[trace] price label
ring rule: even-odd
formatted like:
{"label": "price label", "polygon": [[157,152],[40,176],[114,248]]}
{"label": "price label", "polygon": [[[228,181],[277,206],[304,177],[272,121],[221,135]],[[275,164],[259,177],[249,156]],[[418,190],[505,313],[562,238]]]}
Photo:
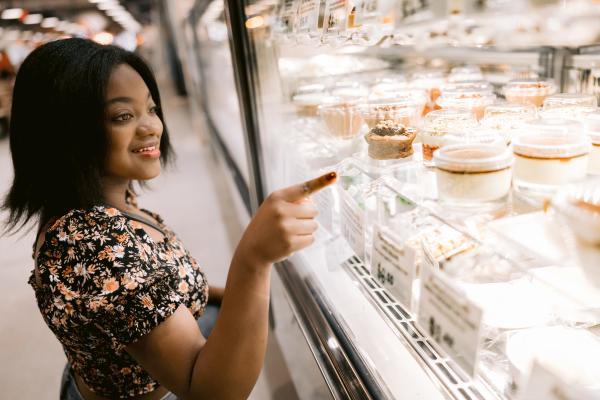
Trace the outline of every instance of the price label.
{"label": "price label", "polygon": [[311,196],[317,207],[319,211],[317,218],[318,222],[326,229],[331,233],[333,233],[333,211],[334,207],[333,190],[332,188],[326,188],[316,193]]}
{"label": "price label", "polygon": [[337,35],[340,33],[345,31],[347,27],[348,17],[349,13],[347,0],[327,0],[324,17],[324,31],[325,35]]}
{"label": "price label", "polygon": [[414,250],[409,247],[405,247],[390,230],[380,226],[375,226],[373,236],[373,246],[371,264],[372,273],[379,282],[393,294],[400,303],[410,308],[412,296],[412,287],[415,276],[416,266],[414,262]]}
{"label": "price label", "polygon": [[284,33],[291,33],[293,30],[295,22],[297,17],[298,7],[298,0],[284,0],[280,10],[280,16],[279,16],[281,27],[280,25],[280,30]]}
{"label": "price label", "polygon": [[300,34],[317,35],[319,28],[319,17],[321,10],[322,0],[300,0],[298,11],[298,15],[296,27],[296,33]]}
{"label": "price label", "polygon": [[460,292],[453,288],[440,273],[427,267],[425,262],[422,269],[421,286],[418,315],[418,324],[467,372],[473,377],[480,343],[480,334],[482,322],[482,310]]}
{"label": "price label", "polygon": [[359,258],[365,261],[365,219],[364,212],[347,192],[340,188],[340,227],[342,235]]}
{"label": "price label", "polygon": [[534,361],[529,380],[522,394],[518,396],[518,400],[537,400],[541,399],[548,400],[600,400],[600,391],[596,391],[586,390],[580,387],[569,386],[562,380],[538,363]]}

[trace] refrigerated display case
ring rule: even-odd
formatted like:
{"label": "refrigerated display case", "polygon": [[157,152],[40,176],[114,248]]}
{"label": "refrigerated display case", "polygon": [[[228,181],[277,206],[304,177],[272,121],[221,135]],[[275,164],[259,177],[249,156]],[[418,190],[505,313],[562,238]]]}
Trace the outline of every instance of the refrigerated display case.
{"label": "refrigerated display case", "polygon": [[[290,343],[286,323],[293,315],[322,378],[294,366],[293,346],[281,346],[301,398],[512,399],[600,399],[600,180],[593,168],[598,156],[597,71],[600,5],[592,0],[548,5],[539,1],[442,1],[438,2],[313,0],[257,1],[229,0],[224,4],[247,156],[253,209],[273,190],[334,170],[339,183],[315,195],[320,226],[314,245],[275,266],[272,300],[272,331],[281,343]],[[593,94],[592,98],[563,93]]]}

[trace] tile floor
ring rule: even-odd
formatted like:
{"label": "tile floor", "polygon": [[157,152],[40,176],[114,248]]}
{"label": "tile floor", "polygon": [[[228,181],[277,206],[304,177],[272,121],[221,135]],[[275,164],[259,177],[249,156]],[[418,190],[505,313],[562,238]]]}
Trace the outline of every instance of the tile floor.
{"label": "tile floor", "polygon": [[[150,185],[152,189],[143,193],[139,201],[144,207],[157,211],[178,234],[205,269],[211,284],[224,284],[230,257],[243,229],[239,221],[244,219],[235,214],[231,190],[224,183],[227,178],[225,170],[215,158],[196,118],[192,122],[187,101],[170,93],[167,86],[164,105],[167,121],[178,158],[176,168],[165,173]],[[37,308],[32,290],[26,283],[32,266],[31,249],[34,233],[28,232],[14,236],[0,237],[0,314],[3,318],[0,324],[0,398],[27,400],[57,399],[60,375],[65,359],[61,346],[44,323]],[[297,397],[291,385],[276,342],[271,337],[265,368],[250,399],[256,400],[271,399],[293,399]],[[5,193],[9,186],[12,175],[8,143],[5,139],[0,144],[0,193]]]}

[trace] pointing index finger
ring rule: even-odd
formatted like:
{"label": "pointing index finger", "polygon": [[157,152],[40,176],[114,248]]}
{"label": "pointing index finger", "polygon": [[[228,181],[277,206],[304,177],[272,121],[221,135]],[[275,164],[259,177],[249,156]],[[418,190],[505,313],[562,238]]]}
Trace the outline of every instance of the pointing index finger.
{"label": "pointing index finger", "polygon": [[281,192],[284,198],[288,201],[292,202],[300,200],[303,198],[307,197],[316,192],[335,182],[337,177],[336,172],[329,172],[319,177],[305,182],[299,185],[292,186],[286,189]]}

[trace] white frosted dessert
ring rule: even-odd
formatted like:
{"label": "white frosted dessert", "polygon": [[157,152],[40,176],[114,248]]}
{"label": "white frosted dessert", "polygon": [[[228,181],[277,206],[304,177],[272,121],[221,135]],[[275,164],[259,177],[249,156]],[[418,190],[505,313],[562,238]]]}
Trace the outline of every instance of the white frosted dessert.
{"label": "white frosted dessert", "polygon": [[588,164],[590,147],[588,138],[583,135],[573,134],[551,133],[543,134],[532,133],[519,135],[514,141],[513,148],[515,157],[514,172],[514,180],[517,187],[521,188],[533,185],[556,186],[573,182],[583,179],[586,175]]}
{"label": "white frosted dessert", "polygon": [[462,144],[460,145],[446,146],[434,153],[438,191],[438,196],[441,201],[456,203],[463,205],[476,205],[482,203],[500,200],[506,197],[510,189],[512,173],[511,169],[513,160],[511,152],[504,146],[481,144]]}

